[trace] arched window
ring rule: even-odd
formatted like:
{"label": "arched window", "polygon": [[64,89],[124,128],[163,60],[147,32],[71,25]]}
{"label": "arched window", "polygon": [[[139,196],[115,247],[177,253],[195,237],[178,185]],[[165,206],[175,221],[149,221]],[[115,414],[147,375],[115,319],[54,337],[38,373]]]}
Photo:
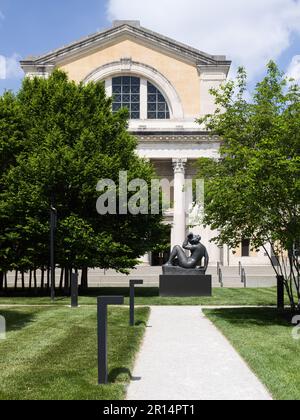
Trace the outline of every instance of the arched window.
{"label": "arched window", "polygon": [[147,83],[148,89],[148,95],[147,102],[148,108],[147,106],[148,112],[148,119],[169,119],[170,117],[169,108],[164,96],[161,93],[154,85],[149,82]]}
{"label": "arched window", "polygon": [[123,108],[128,108],[130,115],[130,119],[140,119],[140,81],[139,77],[123,76],[112,78],[113,107],[113,113]]}
{"label": "arched window", "polygon": [[[128,108],[130,116],[130,119],[170,119],[170,114],[167,102],[164,96],[153,84],[146,80],[138,77],[127,76],[112,77],[113,110],[113,112],[117,112],[122,108]],[[144,89],[140,89],[142,85]],[[143,105],[141,108],[141,102]]]}

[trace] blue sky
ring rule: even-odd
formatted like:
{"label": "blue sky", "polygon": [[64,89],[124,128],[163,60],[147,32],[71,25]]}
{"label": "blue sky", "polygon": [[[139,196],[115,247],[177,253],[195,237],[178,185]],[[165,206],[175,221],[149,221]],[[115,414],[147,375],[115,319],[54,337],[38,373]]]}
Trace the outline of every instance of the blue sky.
{"label": "blue sky", "polygon": [[[30,55],[37,55],[59,47],[104,28],[109,27],[110,23],[107,21],[105,11],[105,1],[93,0],[48,0],[44,1],[38,0],[0,0],[0,10],[5,17],[0,22],[0,55],[7,57],[18,55],[23,58]],[[5,80],[0,80],[0,91],[4,89],[16,89],[20,83],[20,77],[12,77]]]}
{"label": "blue sky", "polygon": [[7,79],[0,81],[0,94],[5,89],[19,89],[22,73],[18,66],[18,60],[29,55],[38,55],[110,26],[112,19],[140,19],[142,25],[212,54],[225,54],[233,60],[233,70],[239,65],[246,65],[252,84],[263,76],[266,62],[270,59],[275,59],[283,69],[300,81],[300,1],[295,0],[151,0],[60,0],[0,0],[0,61],[5,58],[7,65]]}

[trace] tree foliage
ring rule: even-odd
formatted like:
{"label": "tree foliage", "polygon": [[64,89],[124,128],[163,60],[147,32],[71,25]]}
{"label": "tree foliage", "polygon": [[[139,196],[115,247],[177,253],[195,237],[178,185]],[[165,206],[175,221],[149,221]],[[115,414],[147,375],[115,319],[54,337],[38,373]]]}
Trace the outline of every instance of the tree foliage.
{"label": "tree foliage", "polygon": [[[218,90],[212,90],[217,106],[217,111],[201,120],[212,133],[219,135],[222,141],[219,161],[208,161],[204,158],[198,163],[199,175],[206,177],[206,213],[205,222],[221,233],[214,239],[221,244],[227,244],[233,248],[237,247],[242,238],[250,238],[254,249],[264,247],[273,263],[272,253],[277,256],[279,265],[273,265],[277,275],[284,276],[286,287],[293,309],[298,305],[293,296],[293,288],[297,290],[298,302],[300,298],[299,271],[300,207],[300,86],[285,78],[274,62],[269,62],[267,76],[256,86],[252,99],[248,101],[245,98],[247,79],[244,69],[239,69],[237,80],[226,83]],[[272,252],[266,247],[269,242]]]}
{"label": "tree foliage", "polygon": [[99,193],[95,190],[100,179],[112,179],[118,187],[120,171],[128,171],[128,180],[142,178],[150,185],[155,174],[151,165],[136,156],[136,139],[127,132],[128,111],[124,110],[114,114],[111,110],[111,100],[105,96],[103,83],[77,84],[69,80],[65,73],[56,70],[48,79],[39,78],[25,79],[19,94],[6,93],[0,100],[0,147],[1,151],[0,206],[0,270],[5,271],[13,269],[26,270],[49,267],[49,210],[52,202],[58,211],[58,226],[56,240],[56,261],[60,267],[81,269],[91,267],[112,268],[123,271],[136,265],[138,258],[157,245],[166,228],[161,223],[162,215],[99,215],[96,210],[96,203]]}

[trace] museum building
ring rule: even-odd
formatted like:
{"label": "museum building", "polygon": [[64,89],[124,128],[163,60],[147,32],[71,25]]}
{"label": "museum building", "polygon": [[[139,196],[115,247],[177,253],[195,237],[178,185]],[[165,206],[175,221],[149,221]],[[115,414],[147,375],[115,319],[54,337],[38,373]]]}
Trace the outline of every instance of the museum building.
{"label": "museum building", "polygon": [[[172,245],[182,244],[189,229],[201,234],[203,243],[207,246],[212,265],[219,262],[226,266],[236,265],[240,262],[245,265],[269,265],[269,260],[263,250],[252,251],[249,240],[245,239],[237,250],[231,250],[226,246],[220,248],[209,240],[217,234],[210,229],[199,226],[191,226],[189,209],[192,203],[186,203],[185,181],[194,178],[196,171],[194,164],[200,156],[217,159],[219,155],[220,140],[217,136],[212,136],[195,121],[200,117],[213,113],[215,108],[214,99],[210,94],[210,89],[217,87],[227,79],[231,63],[225,56],[208,54],[142,27],[138,21],[115,21],[112,27],[46,54],[21,61],[21,65],[27,77],[48,77],[54,69],[58,68],[66,72],[72,80],[79,82],[104,81],[107,95],[113,96],[113,112],[127,106],[130,116],[129,129],[138,139],[138,154],[152,162],[159,177],[166,179],[171,183],[170,209],[165,212],[165,221],[170,224],[170,240]],[[151,254],[144,257],[144,264],[154,264],[154,258]]]}

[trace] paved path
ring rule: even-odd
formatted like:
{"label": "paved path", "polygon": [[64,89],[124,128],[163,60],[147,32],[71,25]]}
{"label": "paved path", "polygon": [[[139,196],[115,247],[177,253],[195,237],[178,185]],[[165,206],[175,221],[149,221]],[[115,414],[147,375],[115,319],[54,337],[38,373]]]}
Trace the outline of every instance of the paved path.
{"label": "paved path", "polygon": [[157,307],[151,307],[151,313],[142,348],[137,360],[133,374],[133,380],[128,387],[127,400],[252,400],[270,400],[271,396],[242,359],[224,337],[203,314],[200,307]]}

